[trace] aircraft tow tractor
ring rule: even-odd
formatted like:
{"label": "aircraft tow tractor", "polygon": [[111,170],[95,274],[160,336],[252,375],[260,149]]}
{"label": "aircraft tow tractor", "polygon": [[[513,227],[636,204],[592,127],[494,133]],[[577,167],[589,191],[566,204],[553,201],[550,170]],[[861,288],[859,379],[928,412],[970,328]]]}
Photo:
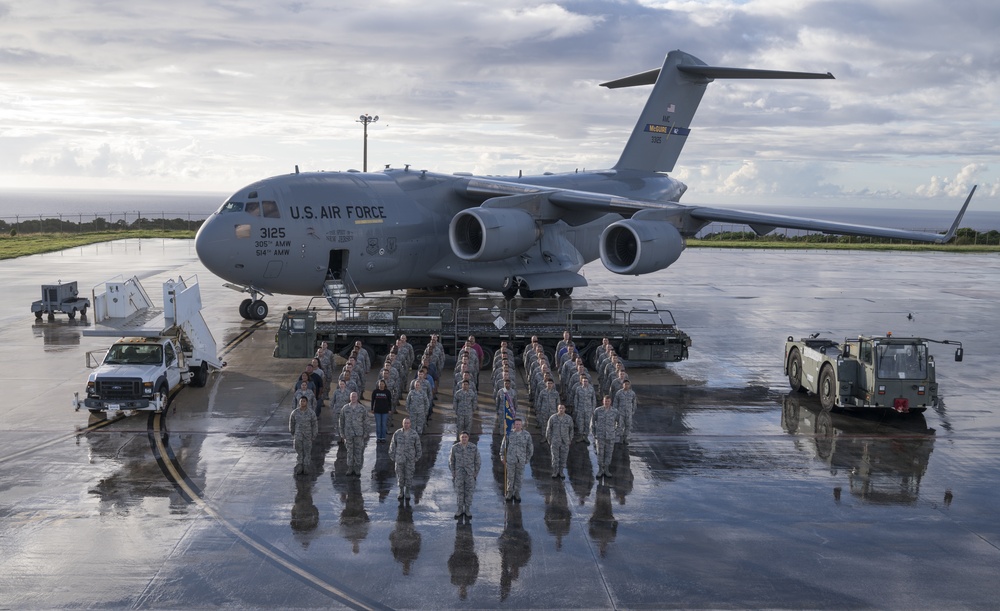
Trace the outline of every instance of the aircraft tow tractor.
{"label": "aircraft tow tractor", "polygon": [[823,410],[828,411],[835,407],[854,409],[893,409],[901,413],[922,412],[928,407],[937,407],[939,400],[934,358],[929,352],[928,343],[958,345],[954,359],[960,362],[963,358],[963,350],[960,342],[952,340],[935,340],[918,337],[894,337],[890,332],[884,336],[860,336],[856,339],[847,339],[841,344],[831,340],[814,336],[797,340],[789,336],[785,344],[784,369],[793,391],[807,391],[818,395]]}

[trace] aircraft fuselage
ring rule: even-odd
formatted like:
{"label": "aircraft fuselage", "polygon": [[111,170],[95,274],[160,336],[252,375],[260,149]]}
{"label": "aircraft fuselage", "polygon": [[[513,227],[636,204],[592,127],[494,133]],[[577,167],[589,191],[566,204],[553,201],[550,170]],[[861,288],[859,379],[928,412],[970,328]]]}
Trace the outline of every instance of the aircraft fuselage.
{"label": "aircraft fuselage", "polygon": [[[552,274],[549,288],[574,287],[573,277],[584,264],[597,258],[600,233],[609,223],[623,218],[617,214],[589,210],[567,211],[559,221],[543,224],[536,246],[518,256],[496,261],[467,261],[455,255],[448,242],[449,223],[459,211],[479,206],[480,201],[463,194],[469,176],[436,174],[405,169],[379,173],[333,172],[292,174],[264,179],[237,191],[202,227],[195,242],[199,257],[210,270],[227,281],[268,293],[319,295],[327,279],[342,278],[353,293],[457,284],[501,291],[516,276]],[[565,174],[503,179],[540,188],[577,189],[594,193],[630,191],[633,196],[668,197],[684,193],[682,184],[665,176],[625,179],[614,172]]]}

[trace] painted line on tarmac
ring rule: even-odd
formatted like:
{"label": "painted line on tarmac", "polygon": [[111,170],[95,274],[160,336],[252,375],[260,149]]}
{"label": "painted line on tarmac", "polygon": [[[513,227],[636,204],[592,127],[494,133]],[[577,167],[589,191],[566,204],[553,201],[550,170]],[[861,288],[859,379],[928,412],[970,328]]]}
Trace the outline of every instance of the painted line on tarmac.
{"label": "painted line on tarmac", "polygon": [[[250,549],[314,588],[335,598],[345,604],[357,609],[383,609],[382,605],[364,600],[330,584],[307,570],[281,552],[267,544],[247,534],[224,517],[202,497],[200,489],[186,474],[170,448],[164,442],[165,432],[162,427],[162,414],[150,414],[148,429],[151,449],[162,472],[177,489],[185,500],[196,505]],[[228,343],[219,356],[223,358],[265,324],[259,320]]]}
{"label": "painted line on tarmac", "polygon": [[265,325],[264,321],[257,321],[234,338],[228,343],[218,355],[220,358],[226,356],[231,352],[241,343],[247,339],[257,330]]}
{"label": "painted line on tarmac", "polygon": [[177,488],[184,498],[201,509],[252,551],[263,557],[312,587],[355,609],[386,609],[382,605],[346,591],[331,584],[311,572],[283,553],[257,538],[246,533],[222,515],[204,499],[198,486],[186,475],[169,447],[164,442],[164,438],[167,434],[162,427],[162,414],[151,414],[149,421],[149,433],[151,449],[158,464],[166,477]]}

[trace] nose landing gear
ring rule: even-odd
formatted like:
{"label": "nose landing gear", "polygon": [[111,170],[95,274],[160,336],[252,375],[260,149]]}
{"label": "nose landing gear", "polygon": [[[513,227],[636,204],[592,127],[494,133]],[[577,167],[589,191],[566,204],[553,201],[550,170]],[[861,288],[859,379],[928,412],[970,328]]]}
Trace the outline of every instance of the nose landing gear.
{"label": "nose landing gear", "polygon": [[248,287],[243,290],[250,293],[251,297],[242,301],[239,307],[239,312],[242,318],[246,320],[263,320],[267,316],[269,309],[266,303],[261,298],[261,293],[251,287]]}

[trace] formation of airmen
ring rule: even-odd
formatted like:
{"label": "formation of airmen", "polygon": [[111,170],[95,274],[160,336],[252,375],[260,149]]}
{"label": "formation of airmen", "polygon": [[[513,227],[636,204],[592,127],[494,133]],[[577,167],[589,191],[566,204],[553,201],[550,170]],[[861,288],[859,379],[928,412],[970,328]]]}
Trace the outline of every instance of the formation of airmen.
{"label": "formation of airmen", "polygon": [[[623,363],[606,337],[593,357],[594,371],[588,369],[569,333],[565,331],[551,358],[536,336],[531,338],[520,356],[524,385],[518,383],[516,355],[505,340],[492,356],[491,390],[495,410],[494,435],[503,437],[498,458],[504,466],[504,497],[508,503],[519,503],[524,467],[531,461],[535,447],[527,425],[530,414],[549,451],[553,478],[564,478],[571,444],[594,441],[598,465],[597,478],[611,476],[611,459],[615,443],[629,443],[637,402]],[[373,369],[369,351],[356,341],[338,376],[333,352],[324,341],[294,384],[294,406],[288,423],[297,457],[295,475],[312,473],[309,457],[324,404],[328,402],[334,413],[334,433],[346,450],[346,476],[360,476],[364,461],[364,448],[376,415],[376,395],[368,408],[363,403],[367,377]],[[387,391],[391,397],[388,425],[401,402],[407,412],[401,427],[392,434],[388,453],[396,468],[399,506],[409,505],[415,467],[422,454],[420,441],[433,414],[438,391],[444,383],[446,355],[439,336],[432,335],[418,362],[413,347],[403,334],[394,342],[375,378],[380,402]],[[471,335],[456,355],[451,391],[457,438],[449,453],[448,463],[456,495],[456,520],[471,520],[471,503],[482,459],[471,434],[479,402],[481,375],[487,354]],[[379,420],[378,442],[384,441],[385,420]]]}

